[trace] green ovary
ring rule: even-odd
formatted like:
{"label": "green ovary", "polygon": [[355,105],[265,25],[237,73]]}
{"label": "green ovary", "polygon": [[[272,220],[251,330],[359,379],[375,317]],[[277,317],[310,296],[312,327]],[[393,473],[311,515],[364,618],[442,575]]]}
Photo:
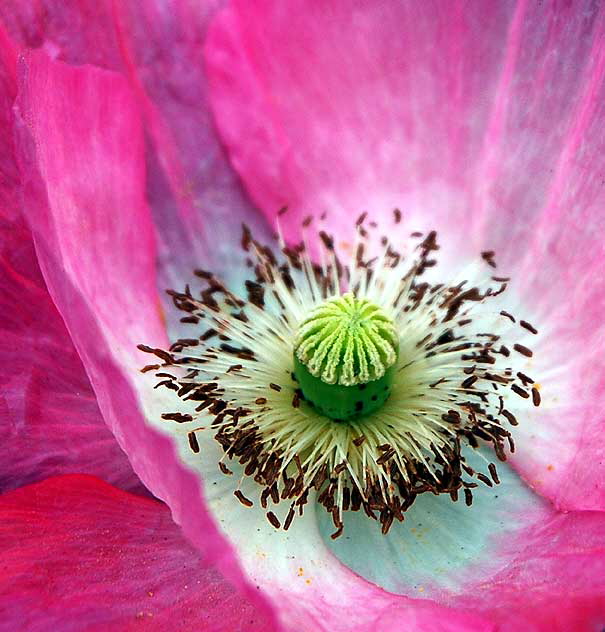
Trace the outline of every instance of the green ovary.
{"label": "green ovary", "polygon": [[294,350],[294,372],[305,400],[312,404],[320,413],[336,420],[344,420],[369,414],[381,407],[389,396],[395,374],[398,351],[398,336],[394,324],[382,309],[367,299],[356,298],[352,293],[327,300],[313,310],[300,326]]}

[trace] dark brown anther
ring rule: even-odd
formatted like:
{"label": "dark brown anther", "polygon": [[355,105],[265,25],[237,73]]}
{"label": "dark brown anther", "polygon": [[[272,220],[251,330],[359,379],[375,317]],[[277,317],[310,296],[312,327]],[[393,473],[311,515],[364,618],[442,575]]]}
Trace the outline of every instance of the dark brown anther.
{"label": "dark brown anther", "polygon": [[507,410],[503,409],[501,413],[508,421],[512,426],[517,426],[518,422],[515,416]]}
{"label": "dark brown anther", "polygon": [[474,375],[469,376],[471,377],[465,379],[461,384],[462,389],[469,389],[478,381],[478,377]]}
{"label": "dark brown anther", "polygon": [[498,267],[497,266],[494,259],[495,255],[495,251],[485,251],[481,253],[481,254],[482,259],[490,266],[494,268]]}
{"label": "dark brown anther", "polygon": [[467,487],[464,488],[465,501],[466,505],[470,507],[472,505],[473,499],[472,490]]}
{"label": "dark brown anther", "polygon": [[295,511],[294,507],[291,507],[286,517],[284,524],[284,530],[287,531],[291,525],[295,515]]}
{"label": "dark brown anther", "polygon": [[219,461],[218,466],[222,473],[226,475],[231,475],[234,473],[221,461]]}
{"label": "dark brown anther", "polygon": [[488,465],[488,469],[492,478],[494,482],[494,483],[499,484],[500,482],[495,464],[491,463]]}
{"label": "dark brown anther", "polygon": [[277,517],[273,512],[269,511],[270,512],[267,512],[266,516],[269,522],[274,528],[279,529],[281,525],[280,521]]}
{"label": "dark brown anther", "polygon": [[514,344],[514,347],[513,345],[514,350],[523,355],[527,357],[531,357],[533,356],[533,352],[528,348],[520,344]]}
{"label": "dark brown anther", "polygon": [[516,374],[525,386],[529,384],[533,384],[534,380],[528,376],[521,372],[517,372],[517,374]]}
{"label": "dark brown anther", "polygon": [[489,487],[493,487],[493,484],[491,479],[486,476],[482,473],[477,473],[476,475],[479,480]]}
{"label": "dark brown anther", "polygon": [[161,418],[165,420],[174,421],[178,423],[185,423],[189,422],[193,420],[193,416],[189,414],[184,414],[176,412],[174,413],[162,413]]}
{"label": "dark brown anther", "polygon": [[540,393],[537,388],[533,387],[531,390],[532,400],[534,406],[539,406],[541,402],[541,397]]}
{"label": "dark brown anther", "polygon": [[189,446],[194,453],[199,453],[200,449],[195,432],[189,432],[188,435]]}
{"label": "dark brown anther", "polygon": [[538,330],[532,325],[528,322],[524,320],[520,320],[520,326],[524,328],[529,331],[533,334],[537,334]]}
{"label": "dark brown anther", "polygon": [[512,390],[517,394],[523,398],[526,399],[530,397],[529,393],[514,383],[512,386],[511,384],[511,390]]}
{"label": "dark brown anther", "polygon": [[271,389],[277,392],[279,392],[282,390],[281,386],[278,385],[274,383],[270,383],[269,386]]}
{"label": "dark brown anther", "polygon": [[234,491],[234,495],[241,503],[241,504],[249,508],[253,506],[253,502],[246,498],[240,490],[236,490]]}

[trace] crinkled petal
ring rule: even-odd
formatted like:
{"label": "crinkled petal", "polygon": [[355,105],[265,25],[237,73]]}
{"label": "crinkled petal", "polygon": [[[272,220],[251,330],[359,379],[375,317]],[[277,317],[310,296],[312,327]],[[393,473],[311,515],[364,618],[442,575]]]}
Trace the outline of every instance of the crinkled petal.
{"label": "crinkled petal", "polygon": [[272,630],[272,624],[215,571],[185,539],[164,504],[117,490],[93,477],[72,475],[53,478],[0,496],[0,605],[3,629],[51,630],[126,630],[142,628],[149,630]]}
{"label": "crinkled petal", "polygon": [[171,442],[146,424],[136,394],[137,371],[148,359],[135,348],[138,343],[165,344],[165,331],[155,284],[155,252],[151,219],[145,199],[144,139],[136,101],[123,77],[90,67],[75,68],[49,59],[44,53],[31,53],[22,60],[20,72],[18,156],[21,172],[29,177],[25,193],[25,211],[33,230],[38,257],[47,286],[64,319],[88,373],[102,413],[140,478],[156,495],[169,501],[174,516],[194,543],[203,549],[270,619],[272,615],[263,597],[245,580],[227,542],[220,536],[203,505],[198,480],[178,462]]}
{"label": "crinkled petal", "polygon": [[483,11],[456,2],[376,3],[333,2],[314,7],[263,0],[257,3],[235,2],[218,16],[208,35],[206,54],[214,113],[234,166],[254,200],[269,217],[283,204],[292,209],[284,216],[285,234],[296,238],[303,216],[328,211],[328,223],[341,241],[348,241],[356,215],[366,209],[379,222],[397,206],[404,212],[401,228],[388,233],[398,247],[413,230],[438,229],[447,270],[461,266],[470,254],[495,249],[505,275],[512,274],[508,309],[539,326],[531,368],[542,386],[543,407],[528,415],[518,434],[519,453],[514,462],[530,485],[564,509],[605,509],[605,453],[599,433],[602,426],[605,391],[602,378],[605,338],[601,315],[605,310],[605,245],[605,189],[602,184],[605,155],[605,5],[590,3],[492,3]]}

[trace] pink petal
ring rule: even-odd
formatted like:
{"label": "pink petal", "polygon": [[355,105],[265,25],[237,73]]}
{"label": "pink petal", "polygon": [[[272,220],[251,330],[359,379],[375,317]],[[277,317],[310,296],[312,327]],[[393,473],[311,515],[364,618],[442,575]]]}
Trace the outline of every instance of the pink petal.
{"label": "pink petal", "polygon": [[93,477],[72,475],[54,478],[6,494],[0,498],[0,603],[5,629],[50,630],[127,630],[142,627],[147,630],[273,630],[274,626],[214,570],[184,538],[163,504],[119,491]]}
{"label": "pink petal", "polygon": [[495,248],[505,272],[514,276],[510,294],[515,311],[540,328],[533,371],[543,385],[543,406],[520,427],[516,465],[532,487],[566,509],[605,509],[605,448],[599,439],[603,425],[605,341],[600,323],[605,309],[604,243],[605,193],[602,181],[605,159],[605,6],[592,3],[492,3],[484,12],[460,3],[371,3],[333,2],[314,8],[303,2],[288,4],[264,0],[253,4],[240,0],[221,13],[209,31],[206,54],[214,113],[233,162],[252,198],[269,217],[282,205],[290,205],[285,233],[296,237],[302,216],[328,210],[330,223],[341,241],[349,239],[353,220],[363,209],[379,220],[399,206],[406,220],[392,238],[404,243],[409,230],[439,229],[449,265],[458,266],[470,255]]}
{"label": "pink petal", "polygon": [[471,581],[466,587],[466,595],[454,600],[457,605],[475,607],[498,622],[498,629],[504,631],[526,630],[535,631],[602,630],[605,623],[605,515],[601,512],[574,512],[567,514],[557,514],[541,525],[536,525],[508,541],[497,554],[509,557],[511,561],[486,582]]}
{"label": "pink petal", "polygon": [[19,176],[13,150],[12,107],[15,94],[15,63],[13,45],[0,33],[0,136],[4,150],[0,157],[0,274],[2,288],[0,294],[0,381],[3,385],[0,406],[3,422],[0,428],[3,456],[0,462],[0,489],[6,490],[56,474],[72,472],[85,472],[97,475],[117,486],[141,493],[147,493],[106,426],[97,406],[93,391],[61,318],[48,294],[37,263],[30,231],[23,225],[18,204]]}
{"label": "pink petal", "polygon": [[[183,525],[187,537],[204,550],[268,617],[273,617],[263,597],[244,579],[230,548],[211,521],[201,500],[198,480],[178,462],[172,442],[151,428],[145,421],[136,392],[139,368],[148,362],[148,357],[136,350],[137,343],[166,344],[165,333],[155,285],[155,252],[151,222],[144,195],[144,140],[136,102],[125,81],[117,75],[90,67],[73,68],[59,62],[52,62],[43,53],[33,53],[22,60],[18,106],[21,119],[18,142],[20,169],[29,178],[25,196],[25,209],[34,234],[38,257],[49,290],[61,313],[85,365],[103,415],[142,481],[158,496],[169,500],[175,519]],[[143,402],[156,420],[160,416],[152,401]],[[145,393],[151,392],[145,380]]]}

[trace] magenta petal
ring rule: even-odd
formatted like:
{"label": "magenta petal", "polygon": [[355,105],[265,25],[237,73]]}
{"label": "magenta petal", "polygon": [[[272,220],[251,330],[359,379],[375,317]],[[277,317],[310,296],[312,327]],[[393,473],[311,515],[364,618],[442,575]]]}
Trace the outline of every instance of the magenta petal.
{"label": "magenta petal", "polygon": [[51,630],[125,630],[143,628],[147,630],[272,630],[271,622],[208,565],[185,539],[164,504],[119,491],[93,477],[73,475],[55,478],[8,493],[0,498],[0,606],[4,629]]}
{"label": "magenta petal", "polygon": [[147,493],[101,416],[92,388],[63,321],[49,295],[39,270],[29,230],[19,222],[0,219],[0,358],[0,381],[3,386],[0,401],[2,421],[0,431],[3,455],[0,461],[0,490],[10,489],[57,474],[83,472],[96,475],[119,487],[140,493]]}
{"label": "magenta petal", "polygon": [[165,344],[165,333],[155,285],[155,252],[152,227],[145,197],[144,140],[136,102],[124,79],[115,74],[90,67],[75,68],[48,59],[43,53],[32,53],[22,60],[18,108],[21,118],[18,148],[21,172],[29,177],[25,197],[25,210],[33,230],[38,257],[49,290],[63,317],[92,383],[102,413],[140,478],[156,495],[169,501],[175,520],[181,524],[187,536],[209,556],[269,617],[273,616],[262,596],[246,582],[228,544],[217,531],[203,505],[198,480],[178,462],[172,442],[153,430],[144,420],[136,390],[136,380],[142,379],[138,370],[149,358],[135,349],[138,343]]}

